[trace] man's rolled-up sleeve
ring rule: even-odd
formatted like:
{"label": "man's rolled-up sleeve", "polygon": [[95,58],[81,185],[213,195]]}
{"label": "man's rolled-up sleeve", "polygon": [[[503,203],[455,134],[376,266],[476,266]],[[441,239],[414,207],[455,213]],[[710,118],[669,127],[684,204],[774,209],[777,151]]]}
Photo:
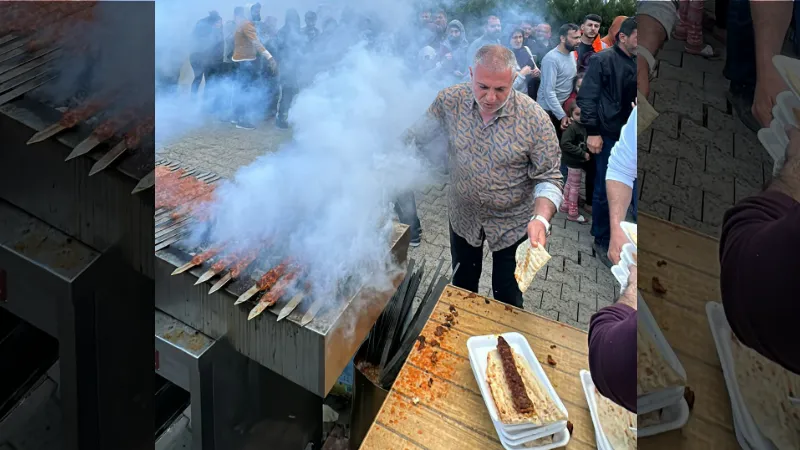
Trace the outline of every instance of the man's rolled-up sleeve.
{"label": "man's rolled-up sleeve", "polygon": [[612,180],[620,182],[632,188],[637,175],[637,114],[638,106],[631,113],[627,122],[623,127],[620,140],[613,147],[610,155],[606,177],[606,181]]}
{"label": "man's rolled-up sleeve", "polygon": [[632,412],[636,413],[637,357],[637,344],[636,340],[637,326],[637,313],[632,307],[618,303],[601,309],[591,317],[589,333],[589,365],[593,382],[601,394]]}
{"label": "man's rolled-up sleeve", "polygon": [[637,15],[647,15],[652,17],[662,25],[666,32],[666,38],[670,39],[671,32],[678,18],[677,11],[677,6],[678,2],[675,0],[665,1],[667,0],[648,0],[637,2]]}

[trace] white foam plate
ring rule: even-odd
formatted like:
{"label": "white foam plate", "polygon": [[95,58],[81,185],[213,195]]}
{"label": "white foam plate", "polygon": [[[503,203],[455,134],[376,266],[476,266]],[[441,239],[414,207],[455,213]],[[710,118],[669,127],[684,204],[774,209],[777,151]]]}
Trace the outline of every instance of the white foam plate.
{"label": "white foam plate", "polygon": [[629,267],[636,264],[633,254],[637,254],[637,249],[635,245],[630,243],[623,244],[621,255],[621,261],[625,261],[625,268],[630,272]]}
{"label": "white foam plate", "polygon": [[[741,436],[751,447],[766,450],[777,450],[776,446],[762,434],[746,407],[735,376],[732,351],[730,344],[732,332],[728,323],[721,303],[715,302],[707,302],[706,309],[710,327],[715,343],[729,394],[734,417],[734,425],[738,432],[740,428]],[[737,412],[741,422],[736,424]]]}
{"label": "white foam plate", "polygon": [[582,370],[579,372],[585,396],[590,410],[590,415],[594,426],[597,448],[600,450],[613,450],[604,433],[603,432],[601,427],[597,410],[597,400],[595,394],[595,386],[592,381],[590,372],[586,370]]}
{"label": "white foam plate", "polygon": [[663,408],[661,417],[662,422],[658,424],[643,428],[638,428],[637,434],[637,438],[640,438],[652,436],[681,428],[688,422],[690,414],[688,403],[683,397],[679,403]]}
{"label": "white foam plate", "polygon": [[788,129],[792,127],[799,128],[793,111],[795,108],[800,109],[800,98],[796,97],[791,91],[784,91],[776,96],[776,104],[773,110],[773,116],[777,117],[782,123],[784,125],[784,129]]}
{"label": "white foam plate", "polygon": [[501,437],[501,443],[506,450],[547,450],[564,447],[568,444],[570,437],[568,430],[567,431],[566,425],[562,430],[554,434],[553,442],[545,445],[533,447],[525,447],[523,443],[515,445],[511,445]]}
{"label": "white foam plate", "polygon": [[[620,226],[631,244],[632,244],[636,247],[637,246],[638,236],[637,229],[637,225],[626,221],[621,221]],[[633,238],[633,234],[637,234],[637,238],[635,241]]]}
{"label": "white foam plate", "polygon": [[773,119],[770,124],[769,128],[773,135],[777,140],[779,145],[783,148],[785,148],[788,146],[789,140],[785,130],[781,124],[777,119]]}
{"label": "white foam plate", "polygon": [[624,265],[624,263],[621,259],[619,264],[612,266],[611,271],[614,276],[620,285],[620,291],[624,291],[627,286],[627,282],[630,275],[628,269]]}
{"label": "white foam plate", "polygon": [[[687,377],[686,372],[680,361],[661,331],[656,321],[639,291],[638,298],[638,321],[639,325],[649,332],[653,338],[656,348],[663,356],[668,364],[685,380]],[[683,397],[685,386],[680,386],[646,394],[637,398],[637,413],[643,414],[678,403]]]}
{"label": "white foam plate", "polygon": [[[523,432],[528,436],[526,442],[557,433],[566,427],[566,419],[543,427],[528,424],[522,425],[505,425],[500,422],[491,391],[486,380],[487,358],[490,351],[496,349],[498,335],[488,335],[484,336],[474,336],[468,339],[467,344],[470,362],[474,375],[491,418],[497,429],[503,429],[505,435],[518,440]],[[524,358],[535,375],[541,383],[545,391],[564,415],[568,417],[568,412],[552,385],[526,339],[520,333],[513,332],[501,334],[512,349]],[[503,436],[498,433],[503,441]]]}
{"label": "white foam plate", "polygon": [[788,72],[792,72],[799,81],[800,79],[800,60],[799,60],[781,55],[775,55],[772,60],[774,65],[786,84],[794,94],[795,96],[800,97],[800,85],[794,86],[791,82],[788,76]]}
{"label": "white foam plate", "polygon": [[775,137],[770,128],[761,128],[757,134],[759,140],[774,160],[773,176],[778,174],[782,168],[785,162],[785,158],[787,147],[780,145],[777,138]]}

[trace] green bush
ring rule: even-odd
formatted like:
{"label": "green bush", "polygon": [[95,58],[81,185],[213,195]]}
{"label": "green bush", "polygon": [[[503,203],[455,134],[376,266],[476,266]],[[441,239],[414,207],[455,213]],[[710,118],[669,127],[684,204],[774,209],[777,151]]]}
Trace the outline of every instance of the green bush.
{"label": "green bush", "polygon": [[606,34],[614,18],[618,16],[634,16],[636,12],[636,0],[609,0],[606,4],[601,0],[548,0],[547,4],[548,18],[548,22],[552,25],[554,29],[565,23],[574,23],[579,25],[586,15],[592,13],[599,14],[602,18],[601,28],[600,32],[601,36]]}

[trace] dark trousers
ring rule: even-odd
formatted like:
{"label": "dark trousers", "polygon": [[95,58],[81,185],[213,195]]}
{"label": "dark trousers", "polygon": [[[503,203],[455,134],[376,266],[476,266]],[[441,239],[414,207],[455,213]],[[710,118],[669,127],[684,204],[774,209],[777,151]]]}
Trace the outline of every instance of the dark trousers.
{"label": "dark trousers", "polygon": [[248,109],[253,106],[248,103],[253,97],[252,91],[259,75],[259,69],[258,60],[249,61],[235,62],[236,66],[236,88],[239,92],[234,92],[234,120],[239,121],[247,121]]}
{"label": "dark trousers", "polygon": [[730,0],[715,0],[715,26],[726,31],[727,27],[727,19]]}
{"label": "dark trousers", "polygon": [[561,125],[561,121],[552,113],[550,111],[546,111],[552,122],[555,129],[556,134],[559,141],[560,142],[562,135]]}
{"label": "dark trousers", "polygon": [[638,222],[638,198],[637,179],[634,179],[634,181],[631,204],[630,208],[630,212],[633,218],[634,222]]}
{"label": "dark trousers", "polygon": [[746,0],[730,0],[729,5],[727,23],[727,28],[732,31],[727,37],[727,48],[726,61],[723,74],[731,82],[730,87],[731,92],[752,98],[756,80],[755,53],[755,41],[753,23],[750,8],[750,2]]}
{"label": "dark trousers", "polygon": [[410,228],[411,241],[419,241],[421,232],[421,223],[418,216],[415,199],[415,195],[413,191],[402,195],[397,198],[394,203],[394,208],[400,222],[409,226]]}
{"label": "dark trousers", "polygon": [[591,233],[594,237],[595,244],[603,248],[608,248],[610,240],[610,221],[609,210],[606,186],[606,174],[611,150],[616,141],[604,135],[601,153],[595,155],[596,171],[595,187],[593,192],[592,213],[592,226]]}
{"label": "dark trousers", "polygon": [[[515,255],[517,247],[528,238],[527,235],[509,247],[492,253],[492,283],[493,297],[499,301],[522,309],[523,303],[523,297],[514,276],[516,266]],[[482,271],[483,251],[482,245],[478,247],[473,247],[463,238],[457,235],[450,225],[450,247],[453,270],[458,265],[459,267],[453,278],[453,285],[477,293],[479,289],[479,283]]]}

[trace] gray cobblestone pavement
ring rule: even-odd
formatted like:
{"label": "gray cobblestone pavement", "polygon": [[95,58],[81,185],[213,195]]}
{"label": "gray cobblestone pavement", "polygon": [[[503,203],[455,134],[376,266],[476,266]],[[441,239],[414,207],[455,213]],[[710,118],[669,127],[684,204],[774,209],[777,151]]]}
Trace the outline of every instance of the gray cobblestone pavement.
{"label": "gray cobblestone pavement", "polygon": [[755,135],[733,116],[725,94],[729,84],[722,74],[725,63],[723,59],[712,61],[682,52],[684,43],[680,41],[668,41],[658,56],[660,63],[657,77],[651,84],[650,102],[660,114],[648,131],[638,136],[638,159],[640,191],[640,210],[718,238],[724,212],[740,199],[758,193],[769,180],[774,163]]}

